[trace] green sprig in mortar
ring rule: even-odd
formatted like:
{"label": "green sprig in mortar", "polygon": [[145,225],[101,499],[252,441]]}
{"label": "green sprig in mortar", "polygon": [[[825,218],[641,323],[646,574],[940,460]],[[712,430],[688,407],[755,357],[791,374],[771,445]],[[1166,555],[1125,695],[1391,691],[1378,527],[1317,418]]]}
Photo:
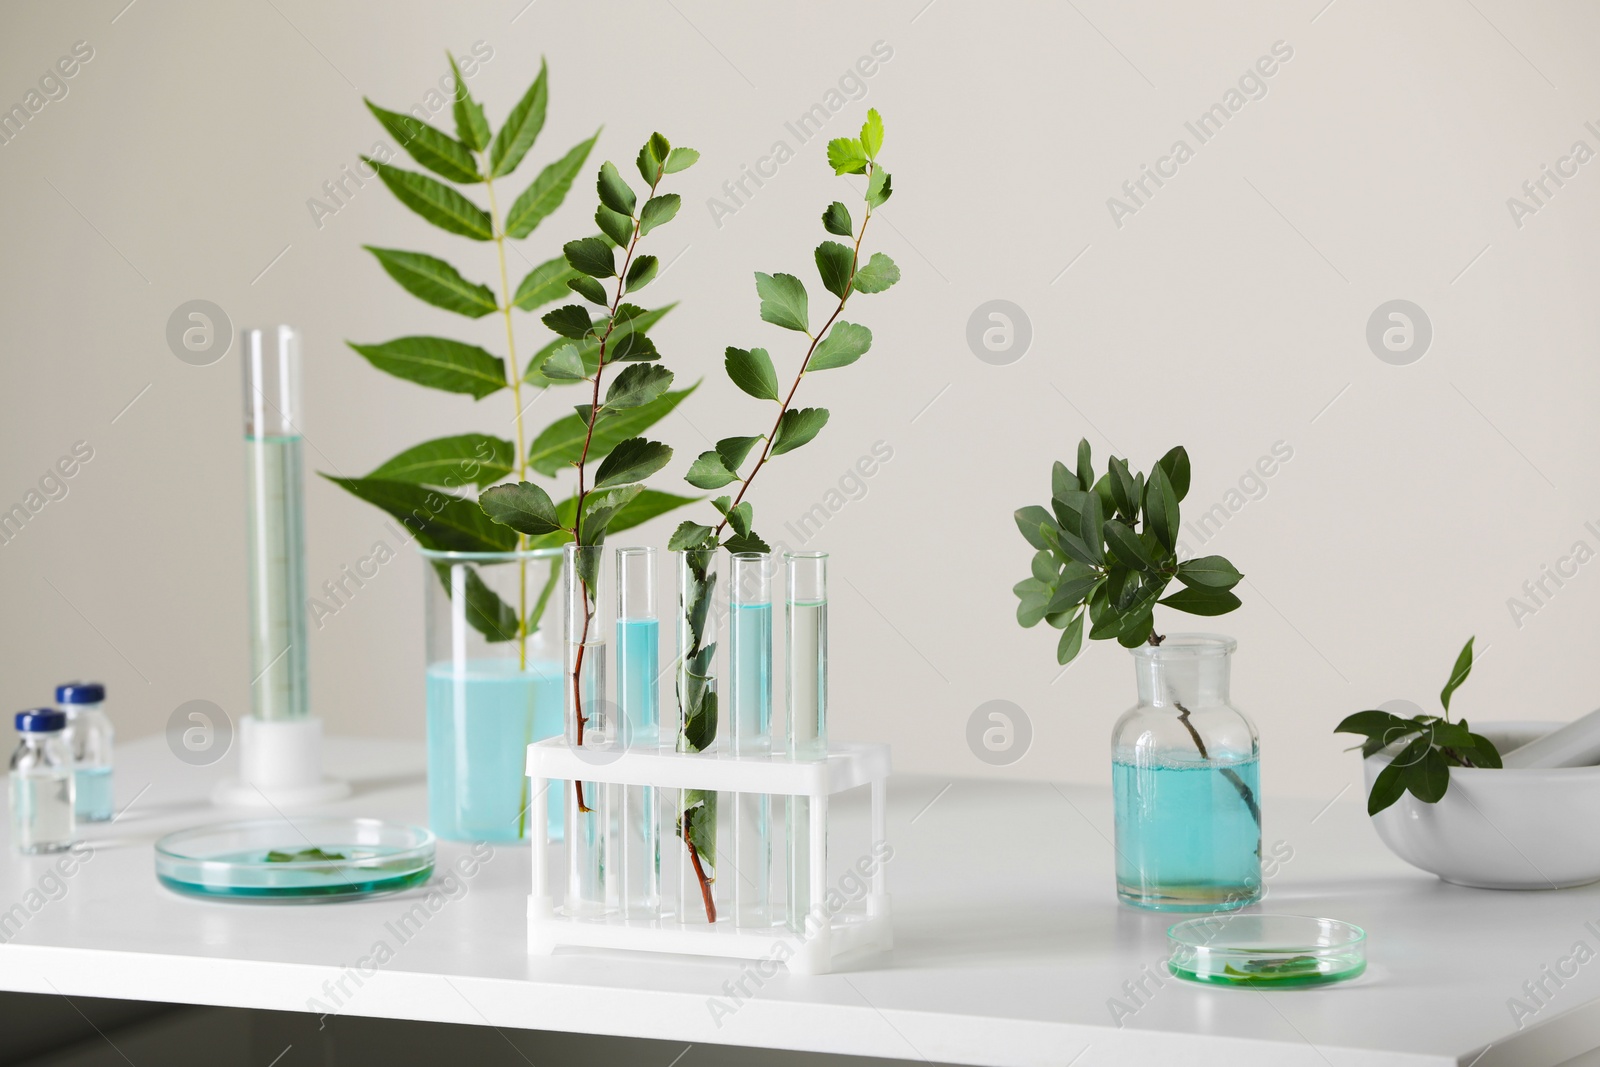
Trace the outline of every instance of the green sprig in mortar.
{"label": "green sprig in mortar", "polygon": [[[864,211],[857,227],[845,202],[831,202],[820,216],[825,231],[850,243],[828,240],[818,245],[813,256],[822,285],[837,301],[824,323],[813,333],[808,291],[801,279],[791,274],[754,274],[762,321],[806,336],[809,342],[790,386],[783,392],[773,360],[765,348],[726,348],[724,366],[731,381],[747,395],[778,405],[775,419],[765,433],[726,437],[696,458],[685,477],[697,489],[715,490],[738,482],[738,491],[712,500],[720,518],[710,525],[685,520],[673,534],[668,548],[686,552],[691,570],[689,603],[683,606],[690,629],[689,653],[678,694],[681,727],[677,741],[678,751],[701,752],[715,738],[717,726],[716,689],[707,683],[714,646],[704,641],[705,607],[712,597],[708,563],[718,545],[731,552],[770,551],[769,544],[754,531],[753,504],[746,498],[754,479],[772,458],[791,452],[814,440],[829,420],[828,409],[793,407],[800,383],[808,373],[848,366],[867,354],[873,339],[869,328],[840,318],[853,294],[883,293],[900,279],[900,271],[889,256],[877,251],[863,262],[862,245],[873,213],[893,195],[890,175],[877,160],[885,138],[882,117],[872,108],[857,138],[836,138],[827,145],[827,158],[836,175],[865,175]],[[697,873],[708,921],[715,921],[715,906],[705,865],[713,862],[716,821],[714,792],[685,791],[676,830]],[[741,476],[752,453],[757,456]]]}

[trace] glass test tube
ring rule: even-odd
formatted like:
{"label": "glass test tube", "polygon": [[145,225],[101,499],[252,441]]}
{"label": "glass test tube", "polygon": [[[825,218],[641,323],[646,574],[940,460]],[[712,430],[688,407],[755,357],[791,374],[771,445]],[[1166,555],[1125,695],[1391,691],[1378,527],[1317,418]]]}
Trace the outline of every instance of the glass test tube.
{"label": "glass test tube", "polygon": [[241,335],[247,459],[248,564],[252,675],[251,710],[262,720],[300,720],[309,714],[307,672],[301,437],[298,427],[300,416],[300,338],[290,326],[247,329]]}
{"label": "glass test tube", "polygon": [[[603,547],[570,545],[565,547],[563,572],[565,709],[565,735],[569,744],[580,749],[593,749],[595,763],[607,758],[603,751],[614,741],[612,707],[607,701],[607,641],[603,615],[609,603],[601,593]],[[568,915],[603,915],[607,905],[606,866],[606,833],[611,789],[598,783],[566,782],[566,831],[568,878],[565,907]]]}
{"label": "glass test tube", "polygon": [[[653,750],[659,746],[659,625],[656,600],[656,549],[647,547],[624,547],[616,550],[617,590],[616,608],[617,686],[618,717],[626,747]],[[618,810],[612,814],[616,843],[609,851],[617,858],[619,904],[624,918],[659,918],[661,900],[659,828],[654,787],[626,786],[621,789]]]}
{"label": "glass test tube", "polygon": [[[718,613],[714,609],[717,579],[717,551],[700,549],[677,552],[678,587],[676,695],[679,707],[675,748],[680,752],[703,752],[715,748],[718,715],[718,691],[715,664]],[[702,790],[678,790],[674,822],[678,856],[678,873],[674,910],[679,923],[714,923],[717,918],[717,792]]]}
{"label": "glass test tube", "polygon": [[[730,745],[733,756],[763,758],[771,754],[772,642],[772,558],[769,553],[733,553],[730,574]],[[771,798],[768,794],[736,793],[732,826],[735,924],[744,928],[771,925],[770,894],[771,847],[770,842]]]}
{"label": "glass test tube", "polygon": [[[826,758],[827,646],[826,552],[786,553],[786,657],[787,751],[792,760],[814,760]],[[810,801],[803,797],[791,797],[787,806],[787,843],[788,859],[787,926],[796,933],[804,933],[805,921],[812,904]],[[825,856],[817,855],[817,860],[825,865]]]}

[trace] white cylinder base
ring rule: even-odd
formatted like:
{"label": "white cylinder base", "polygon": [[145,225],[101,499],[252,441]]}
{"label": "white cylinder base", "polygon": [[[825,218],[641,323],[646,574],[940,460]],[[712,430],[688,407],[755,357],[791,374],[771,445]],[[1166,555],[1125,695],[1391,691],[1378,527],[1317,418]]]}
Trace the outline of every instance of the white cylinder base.
{"label": "white cylinder base", "polygon": [[242,720],[238,746],[241,777],[223,781],[213,790],[212,801],[219,806],[261,808],[300,807],[338,800],[350,794],[348,782],[323,776],[321,764],[322,723],[317,717],[288,721],[267,721],[248,716]]}

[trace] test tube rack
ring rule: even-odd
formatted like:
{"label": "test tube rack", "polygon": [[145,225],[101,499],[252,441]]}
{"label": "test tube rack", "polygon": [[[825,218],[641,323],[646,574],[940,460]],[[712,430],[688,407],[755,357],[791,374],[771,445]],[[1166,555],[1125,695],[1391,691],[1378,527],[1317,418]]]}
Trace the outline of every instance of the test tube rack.
{"label": "test tube rack", "polygon": [[[857,904],[832,911],[828,907],[828,800],[833,795],[861,787],[870,787],[870,848],[885,849],[886,780],[890,770],[889,746],[875,743],[831,743],[826,759],[799,761],[781,757],[735,757],[724,752],[680,753],[665,749],[629,749],[597,756],[593,750],[579,750],[558,737],[531,744],[527,750],[527,772],[532,781],[532,882],[527,925],[530,954],[548,955],[563,946],[690,954],[752,960],[773,959],[777,945],[787,946],[784,962],[792,974],[826,973],[846,954],[886,951],[892,947],[890,904],[882,853],[868,876],[868,891]],[[809,798],[810,899],[820,904],[802,933],[791,930],[779,915],[770,928],[737,927],[729,916],[714,923],[681,923],[664,904],[660,918],[638,919],[569,916],[563,913],[558,876],[553,868],[547,816],[548,789],[571,780],[594,783]],[[676,835],[662,832],[663,849]]]}

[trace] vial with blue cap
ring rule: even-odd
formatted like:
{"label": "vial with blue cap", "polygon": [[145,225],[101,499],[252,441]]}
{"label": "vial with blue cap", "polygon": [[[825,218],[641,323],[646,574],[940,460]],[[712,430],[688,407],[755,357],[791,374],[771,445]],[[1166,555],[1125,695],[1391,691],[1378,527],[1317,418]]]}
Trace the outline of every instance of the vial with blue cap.
{"label": "vial with blue cap", "polygon": [[112,764],[114,729],[104,709],[106,688],[99,682],[70,682],[56,688],[56,705],[67,716],[67,739],[72,752],[75,781],[75,814],[78,821],[101,822],[112,820],[113,813]]}
{"label": "vial with blue cap", "polygon": [[35,854],[65,850],[73,843],[75,830],[73,758],[66,735],[67,716],[55,708],[39,708],[17,713],[14,721],[21,740],[11,759],[9,782],[14,846],[23,854]]}

